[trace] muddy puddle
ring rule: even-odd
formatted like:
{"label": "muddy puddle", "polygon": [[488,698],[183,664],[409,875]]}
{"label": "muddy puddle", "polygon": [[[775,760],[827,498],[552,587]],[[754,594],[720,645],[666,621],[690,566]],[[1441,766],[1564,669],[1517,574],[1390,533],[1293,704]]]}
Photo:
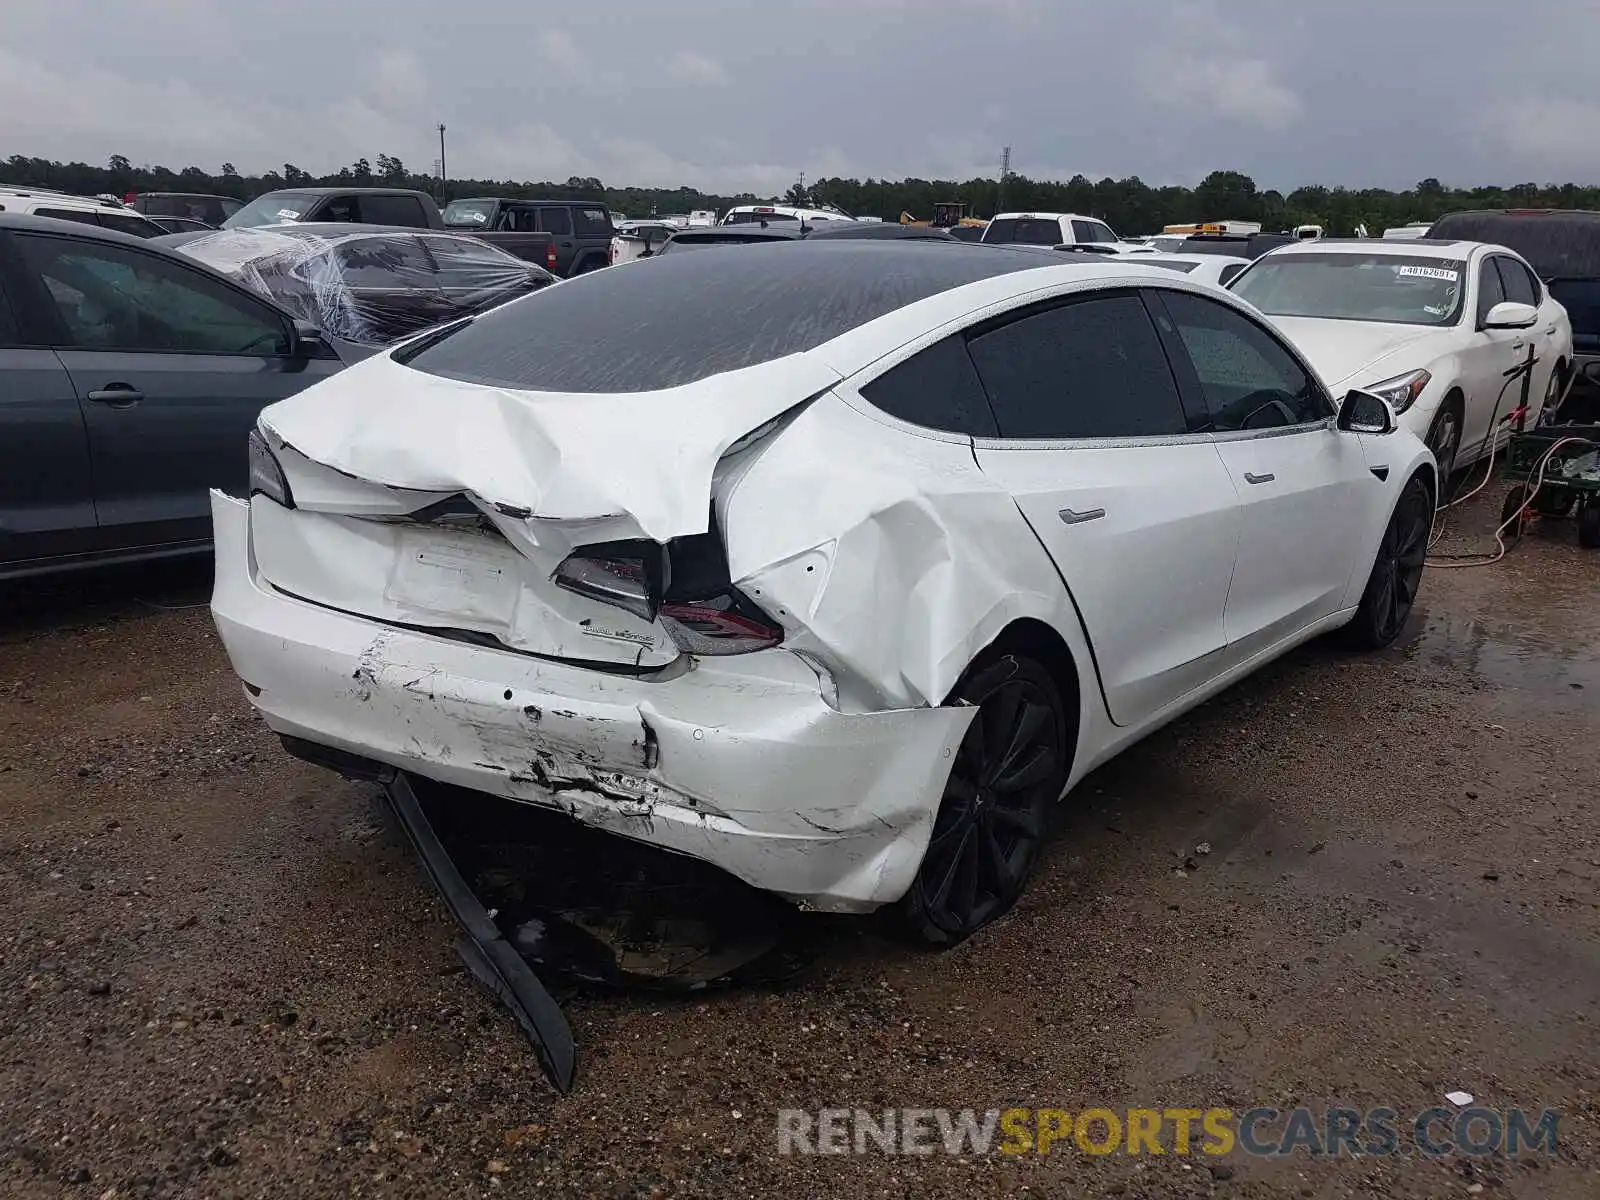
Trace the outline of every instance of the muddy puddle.
{"label": "muddy puddle", "polygon": [[1575,644],[1575,640],[1554,638],[1529,623],[1456,616],[1426,615],[1400,646],[1407,659],[1428,668],[1464,673],[1497,690],[1518,693],[1518,702],[1557,714],[1588,715],[1600,714],[1600,646]]}

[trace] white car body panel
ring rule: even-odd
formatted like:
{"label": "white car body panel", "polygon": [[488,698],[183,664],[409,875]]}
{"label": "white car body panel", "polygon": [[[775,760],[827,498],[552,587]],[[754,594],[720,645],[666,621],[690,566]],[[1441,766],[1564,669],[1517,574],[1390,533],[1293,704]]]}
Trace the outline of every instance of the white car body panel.
{"label": "white car body panel", "polygon": [[1227,268],[1235,268],[1234,275],[1248,267],[1252,259],[1229,255],[1194,253],[1176,253],[1165,251],[1156,251],[1160,262],[1185,264],[1190,268],[1183,272],[1189,279],[1220,287],[1226,285],[1222,277]]}
{"label": "white car body panel", "polygon": [[[1264,649],[1289,634],[1344,607],[1351,568],[1357,556],[1366,522],[1349,519],[1364,508],[1369,470],[1360,440],[1338,433],[1331,422],[1311,430],[1270,435],[1219,435],[1214,443],[1231,479],[1237,481],[1242,514],[1238,552],[1227,596],[1224,625],[1227,642],[1237,657]],[[1305,535],[1320,522],[1325,523],[1318,538]]]}
{"label": "white car body panel", "polygon": [[[1273,249],[1257,263],[1304,254],[1391,255],[1401,257],[1467,261],[1459,319],[1449,327],[1266,314],[1307,356],[1337,396],[1353,388],[1369,387],[1422,368],[1433,376],[1421,395],[1398,417],[1402,426],[1425,440],[1446,398],[1454,391],[1464,398],[1457,468],[1464,467],[1507,442],[1513,429],[1500,420],[1517,407],[1521,394],[1519,383],[1507,384],[1506,373],[1526,361],[1531,344],[1537,359],[1529,386],[1528,427],[1536,424],[1557,370],[1573,363],[1571,324],[1564,309],[1541,284],[1537,320],[1530,329],[1479,329],[1477,322],[1480,281],[1487,258],[1501,254],[1527,266],[1524,259],[1502,246],[1467,242],[1439,243],[1372,239],[1351,243],[1319,241]],[[1248,271],[1235,279],[1232,288],[1248,277]]]}
{"label": "white car body panel", "polygon": [[[1198,434],[1149,441],[1001,442],[918,428],[872,407],[860,388],[950,332],[1033,302],[1116,286],[1188,291],[1251,312],[1237,298],[1169,271],[1122,261],[1046,266],[978,280],[903,306],[806,351],[659,391],[611,394],[537,392],[445,379],[378,356],[266,410],[260,420],[295,502],[213,496],[218,566],[212,611],[233,664],[273,730],[462,787],[564,810],[583,823],[701,858],[810,908],[862,912],[900,898],[920,865],[949,766],[975,709],[944,704],[970,663],[1008,629],[1033,621],[1057,634],[1076,672],[1080,703],[1069,785],[1132,742],[1277,654],[1350,618],[1398,491],[1432,461],[1415,438],[1312,431],[1274,437]],[[663,624],[552,583],[554,569],[575,547],[624,539],[666,540],[707,532],[714,507],[730,581],[784,629],[781,645],[725,658],[679,652]],[[463,495],[471,524],[407,521],[405,514]],[[1258,490],[1239,477],[1264,466],[1283,484]],[[1061,510],[1106,515],[1068,523]]]}
{"label": "white car body panel", "polygon": [[[979,447],[979,465],[1011,492],[1034,533],[1049,550],[1090,630],[1095,630],[1095,657],[1113,721],[1124,726],[1192,691],[1217,670],[1212,659],[1227,646],[1222,617],[1240,537],[1238,495],[1210,439],[1175,444],[1138,446],[1088,442]],[[1151,477],[1164,481],[1159,491],[1149,487]]]}

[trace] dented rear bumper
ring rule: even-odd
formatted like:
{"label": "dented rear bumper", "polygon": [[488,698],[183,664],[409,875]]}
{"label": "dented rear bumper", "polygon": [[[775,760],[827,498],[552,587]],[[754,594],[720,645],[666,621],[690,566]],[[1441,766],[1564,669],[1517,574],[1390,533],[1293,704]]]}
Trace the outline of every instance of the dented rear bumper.
{"label": "dented rear bumper", "polygon": [[561,808],[583,823],[710,862],[751,884],[823,911],[866,911],[901,897],[923,856],[944,783],[973,708],[929,708],[846,715],[829,706],[814,668],[784,649],[695,661],[688,671],[632,678],[397,628],[278,593],[258,577],[250,547],[250,508],[244,502],[213,492],[216,557],[213,615],[231,661],[267,722],[276,732],[388,764],[417,775],[517,800]]}

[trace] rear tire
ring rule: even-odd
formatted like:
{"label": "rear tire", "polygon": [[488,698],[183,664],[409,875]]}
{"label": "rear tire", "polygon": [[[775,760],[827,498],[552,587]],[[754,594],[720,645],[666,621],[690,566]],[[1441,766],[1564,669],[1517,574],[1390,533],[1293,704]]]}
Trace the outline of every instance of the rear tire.
{"label": "rear tire", "polygon": [[1587,497],[1578,512],[1578,542],[1584,548],[1600,548],[1600,498],[1592,495]]}
{"label": "rear tire", "polygon": [[1511,487],[1503,501],[1500,518],[1500,533],[1503,540],[1509,544],[1520,540],[1527,528],[1529,493],[1528,487],[1520,483]]}
{"label": "rear tire", "polygon": [[1384,533],[1355,618],[1346,629],[1347,637],[1359,648],[1371,650],[1386,648],[1398,637],[1410,615],[1420,585],[1434,514],[1433,499],[1424,480],[1418,475],[1406,483]]}
{"label": "rear tire", "polygon": [[896,910],[901,932],[924,947],[943,949],[956,945],[1006,913],[1023,893],[1043,842],[1049,811],[1065,784],[1072,752],[1065,706],[1054,678],[1041,664],[1024,656],[1009,653],[974,663],[952,694],[951,703],[966,701],[978,708],[956,755],[918,874]]}

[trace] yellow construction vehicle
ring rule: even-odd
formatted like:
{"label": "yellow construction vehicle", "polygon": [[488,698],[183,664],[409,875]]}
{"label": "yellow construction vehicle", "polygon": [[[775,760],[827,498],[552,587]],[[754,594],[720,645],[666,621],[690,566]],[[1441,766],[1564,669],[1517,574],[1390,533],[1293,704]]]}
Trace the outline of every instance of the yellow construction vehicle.
{"label": "yellow construction vehicle", "polygon": [[983,219],[966,216],[966,204],[959,202],[935,203],[935,214],[932,221],[914,218],[907,210],[900,214],[899,223],[903,225],[918,226],[946,229],[960,227],[981,228],[987,224]]}

